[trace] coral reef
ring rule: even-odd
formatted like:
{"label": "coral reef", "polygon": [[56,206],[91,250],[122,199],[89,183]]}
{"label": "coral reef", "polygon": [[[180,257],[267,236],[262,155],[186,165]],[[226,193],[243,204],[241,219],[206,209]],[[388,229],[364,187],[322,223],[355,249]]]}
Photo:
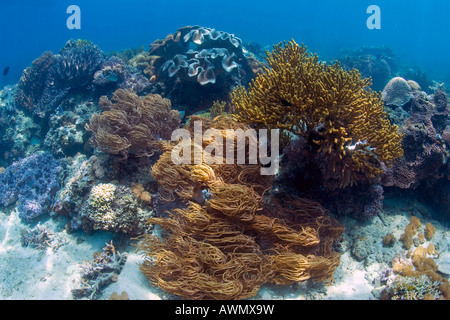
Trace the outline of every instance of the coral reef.
{"label": "coral reef", "polygon": [[371,88],[376,91],[381,91],[393,74],[395,74],[399,66],[399,61],[393,51],[385,47],[361,47],[361,48],[354,50],[345,49],[340,51],[339,60],[345,70],[358,69],[363,78],[371,78],[372,82]]}
{"label": "coral reef", "polygon": [[420,94],[414,96],[411,102],[410,111],[410,116],[405,120],[403,126],[398,130],[403,134],[402,147],[404,151],[404,156],[397,161],[394,166],[390,168],[386,168],[381,180],[383,186],[391,187],[392,186],[404,189],[413,188],[417,188],[421,182],[431,178],[435,181],[447,176],[447,163],[449,156],[449,145],[442,139],[442,135],[446,127],[446,123],[450,109],[447,102],[447,97],[445,93],[441,91],[437,91],[432,97],[424,96]]}
{"label": "coral reef", "polygon": [[127,254],[118,252],[112,242],[107,243],[101,252],[94,254],[94,260],[87,262],[80,266],[82,274],[80,288],[72,289],[72,294],[75,299],[80,299],[86,297],[91,300],[97,299],[103,288],[109,284],[116,281],[127,259]]}
{"label": "coral reef", "polygon": [[42,118],[47,117],[66,96],[69,91],[81,88],[85,88],[92,83],[95,72],[98,70],[105,59],[104,55],[98,47],[90,43],[83,43],[79,45],[68,45],[60,51],[60,55],[56,56],[55,62],[49,70],[44,90],[38,104],[33,113]]}
{"label": "coral reef", "polygon": [[53,199],[56,193],[60,188],[60,174],[63,168],[60,162],[56,160],[47,152],[41,151],[8,166],[0,176],[0,206],[5,207],[12,205],[18,200],[18,206],[19,216],[26,221],[30,221],[51,210]]}
{"label": "coral reef", "polygon": [[436,261],[438,253],[433,244],[429,241],[432,237],[427,238],[423,235],[428,233],[434,227],[428,222],[424,229],[419,218],[415,216],[411,216],[410,222],[406,227],[400,239],[403,243],[404,248],[408,250],[405,254],[400,254],[396,256],[392,262],[392,274],[386,280],[386,286],[383,292],[382,299],[407,300],[431,300],[450,299],[450,285],[446,277],[437,272],[439,268]]}
{"label": "coral reef", "polygon": [[99,70],[94,74],[93,83],[97,86],[111,90],[119,89],[129,89],[137,93],[140,93],[149,88],[151,84],[148,79],[141,74],[137,69],[125,64],[122,60],[115,56],[112,56],[101,65]]}
{"label": "coral reef", "polygon": [[177,30],[174,34],[170,34],[163,39],[153,42],[148,53],[141,53],[129,62],[139,68],[155,83],[156,92],[170,99],[176,108],[184,111],[189,115],[199,110],[205,110],[216,100],[229,100],[228,94],[234,86],[247,84],[254,76],[253,69],[257,69],[257,59],[252,57],[251,62],[247,61],[247,54],[240,39],[226,32],[198,26],[187,26]]}
{"label": "coral reef", "polygon": [[389,286],[385,293],[387,299],[396,300],[435,300],[439,298],[441,294],[439,288],[441,284],[439,281],[430,279],[427,275],[424,274],[417,277],[399,277],[394,280]]}
{"label": "coral reef", "polygon": [[85,88],[92,83],[94,74],[103,62],[105,58],[100,49],[91,43],[86,41],[69,41],[63,49],[61,49],[59,55],[54,55],[50,52],[46,52],[40,57],[33,62],[32,66],[25,70],[20,81],[19,81],[15,99],[17,107],[22,108],[39,118],[46,118],[66,96],[69,91],[80,88]]}
{"label": "coral reef", "polygon": [[87,129],[93,133],[91,141],[94,146],[105,152],[116,155],[120,155],[125,158],[131,155],[139,157],[151,157],[158,149],[158,141],[161,139],[169,139],[173,130],[179,127],[180,121],[180,117],[177,111],[171,109],[171,103],[168,99],[164,99],[157,95],[150,94],[144,97],[140,97],[131,90],[118,89],[114,93],[111,101],[105,96],[101,96],[99,104],[104,111],[100,114],[94,114],[91,119]]}
{"label": "coral reef", "polygon": [[55,56],[50,52],[44,52],[40,57],[33,61],[31,66],[25,69],[17,86],[15,97],[15,103],[17,108],[21,108],[29,112],[33,112],[40,105],[40,101],[43,93],[46,88],[48,74],[56,60]]}
{"label": "coral reef", "polygon": [[379,95],[367,88],[370,83],[369,79],[362,79],[356,70],[346,72],[337,64],[330,66],[320,63],[317,56],[307,53],[305,46],[299,46],[293,40],[288,43],[276,45],[272,53],[268,53],[267,60],[271,68],[252,82],[248,92],[241,86],[232,91],[232,101],[236,109],[235,120],[269,129],[281,129],[286,139],[291,133],[303,137],[311,147],[312,156],[320,157],[319,163],[325,167],[326,180],[334,181],[341,187],[374,178],[382,173],[382,163],[389,164],[402,155],[401,138],[396,125],[391,125],[384,111],[382,102]]}
{"label": "coral reef", "polygon": [[[254,172],[255,166],[215,165],[209,165],[205,159],[199,164],[177,166],[166,160],[172,149],[170,145],[166,145],[167,150],[152,168],[153,174],[165,193],[168,201],[174,200],[176,195],[189,201],[187,207],[172,210],[168,217],[152,218],[147,222],[160,225],[168,233],[161,239],[152,235],[142,235],[136,249],[145,257],[140,268],[152,284],[186,299],[241,299],[254,296],[263,283],[290,284],[311,279],[318,282],[332,280],[333,272],[338,265],[340,255],[333,250],[333,242],[343,233],[343,227],[338,224],[319,203],[305,199],[295,198],[278,199],[274,197],[263,201],[264,196],[271,184],[258,179],[245,179],[245,177],[258,177],[259,171]],[[230,119],[220,116],[211,121],[209,125],[219,124],[217,130],[226,136],[226,130],[220,130],[220,123],[233,124]]]}
{"label": "coral reef", "polygon": [[[150,202],[143,201],[143,195],[138,196],[130,186],[139,184],[142,188],[148,184],[143,171],[133,167],[134,174],[126,173],[117,168],[117,164],[106,155],[92,156],[88,159],[83,155],[78,155],[73,160],[67,171],[67,177],[64,184],[64,188],[56,195],[53,209],[56,213],[68,217],[66,228],[69,232],[80,230],[91,233],[97,230],[104,230],[131,236],[136,236],[149,231],[150,226],[145,223],[147,219],[154,215],[153,209]],[[126,175],[130,181],[123,179],[120,184],[117,179]],[[141,189],[141,194],[145,191],[150,198],[152,196],[146,191]],[[136,166],[142,166],[142,163],[137,163]]]}

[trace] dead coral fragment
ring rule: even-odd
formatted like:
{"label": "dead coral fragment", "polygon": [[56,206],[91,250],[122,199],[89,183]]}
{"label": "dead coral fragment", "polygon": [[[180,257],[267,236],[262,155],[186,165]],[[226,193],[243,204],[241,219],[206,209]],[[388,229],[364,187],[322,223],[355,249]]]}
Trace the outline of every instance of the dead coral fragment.
{"label": "dead coral fragment", "polygon": [[80,266],[82,273],[80,287],[72,290],[72,294],[75,299],[79,299],[85,297],[87,297],[92,300],[97,299],[101,293],[101,290],[112,282],[117,281],[117,277],[120,273],[126,261],[127,257],[126,253],[121,254],[121,253],[117,251],[115,247],[112,242],[106,244],[102,251],[94,254],[94,259],[89,262],[85,261],[83,265]]}
{"label": "dead coral fragment", "polygon": [[94,114],[91,119],[87,129],[93,132],[93,136],[91,142],[94,146],[107,153],[121,155],[126,159],[130,154],[139,157],[150,157],[158,148],[158,141],[161,139],[170,139],[172,132],[180,125],[180,117],[178,112],[171,109],[171,104],[168,99],[164,99],[160,96],[151,94],[143,97],[139,96],[131,90],[118,89],[114,94],[110,101],[105,95],[100,98],[99,105],[105,110],[100,114]]}
{"label": "dead coral fragment", "polygon": [[373,178],[382,172],[381,163],[389,164],[402,155],[401,138],[396,126],[391,125],[383,109],[383,103],[379,94],[369,89],[370,79],[362,79],[357,70],[345,71],[337,64],[330,66],[319,61],[317,55],[308,54],[305,46],[299,46],[292,40],[288,43],[276,45],[271,53],[267,53],[267,60],[270,66],[251,83],[248,91],[242,87],[237,87],[231,94],[233,104],[236,110],[235,120],[267,129],[280,129],[286,138],[291,134],[299,135],[316,145],[315,149],[326,157],[330,171],[338,173],[341,188],[359,181]]}

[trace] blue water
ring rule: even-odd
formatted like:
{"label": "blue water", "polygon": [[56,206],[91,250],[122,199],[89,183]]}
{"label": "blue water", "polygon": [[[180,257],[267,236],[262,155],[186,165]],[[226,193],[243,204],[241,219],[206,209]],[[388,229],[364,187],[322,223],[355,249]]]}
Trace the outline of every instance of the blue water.
{"label": "blue water", "polygon": [[[104,51],[119,50],[142,45],[147,49],[149,44],[186,25],[197,25],[214,28],[234,34],[245,41],[255,41],[270,48],[273,44],[293,38],[299,43],[304,42],[311,51],[317,52],[322,60],[334,58],[342,47],[357,48],[363,45],[385,45],[393,50],[403,63],[418,66],[428,74],[429,78],[450,82],[450,65],[449,61],[450,43],[448,34],[450,30],[450,0],[379,0],[313,1],[261,0],[257,1],[235,0],[220,1],[212,0],[174,0],[170,1],[118,0],[39,0],[21,0],[11,1],[1,0],[0,7],[0,71],[10,65],[9,73],[5,76],[0,72],[0,87],[17,82],[23,70],[43,52],[49,50],[57,53],[67,40],[81,38],[93,41]],[[67,7],[74,4],[81,8],[81,30],[69,30],[65,24],[69,16],[66,12]],[[366,12],[367,7],[374,4],[381,8],[381,30],[369,30],[365,24],[369,16]]]}

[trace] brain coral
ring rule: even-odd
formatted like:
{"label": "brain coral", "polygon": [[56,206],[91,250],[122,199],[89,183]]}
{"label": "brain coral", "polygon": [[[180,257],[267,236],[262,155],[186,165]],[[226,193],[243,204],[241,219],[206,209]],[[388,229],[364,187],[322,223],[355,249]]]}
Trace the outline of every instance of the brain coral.
{"label": "brain coral", "polygon": [[412,97],[412,89],[406,80],[400,77],[396,77],[391,79],[385,87],[382,92],[382,98],[386,105],[390,105],[394,106],[401,107],[410,101]]}

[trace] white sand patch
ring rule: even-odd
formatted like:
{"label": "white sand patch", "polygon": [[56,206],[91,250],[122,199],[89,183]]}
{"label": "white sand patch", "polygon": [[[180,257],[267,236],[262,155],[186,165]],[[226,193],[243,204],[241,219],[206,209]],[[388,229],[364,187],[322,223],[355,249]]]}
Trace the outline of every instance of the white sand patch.
{"label": "white sand patch", "polygon": [[[0,299],[25,300],[73,300],[71,290],[79,287],[80,275],[79,265],[86,261],[92,261],[94,252],[98,252],[115,236],[110,233],[100,232],[89,235],[83,232],[67,234],[63,223],[50,219],[40,222],[60,237],[64,243],[56,250],[49,249],[42,251],[28,247],[23,247],[21,243],[21,231],[28,226],[23,223],[15,211],[10,214],[0,213]],[[264,285],[253,299],[326,300],[366,300],[378,298],[381,290],[380,273],[387,268],[395,255],[405,251],[398,240],[393,247],[382,247],[382,237],[390,232],[398,239],[409,222],[410,214],[417,214],[413,211],[406,212],[399,208],[391,208],[385,211],[384,224],[376,217],[369,223],[362,224],[348,218],[342,220],[346,228],[342,245],[343,251],[340,264],[334,274],[335,281],[330,285],[302,283],[286,286]],[[103,288],[98,299],[108,299],[114,291],[120,295],[125,290],[131,300],[148,300],[169,299],[174,297],[155,287],[152,287],[139,269],[142,257],[135,253],[134,247],[130,246],[127,249],[127,260],[116,281]],[[439,252],[450,252],[450,233],[449,228],[418,214],[423,226],[430,221],[436,228],[436,234],[431,241]]]}

